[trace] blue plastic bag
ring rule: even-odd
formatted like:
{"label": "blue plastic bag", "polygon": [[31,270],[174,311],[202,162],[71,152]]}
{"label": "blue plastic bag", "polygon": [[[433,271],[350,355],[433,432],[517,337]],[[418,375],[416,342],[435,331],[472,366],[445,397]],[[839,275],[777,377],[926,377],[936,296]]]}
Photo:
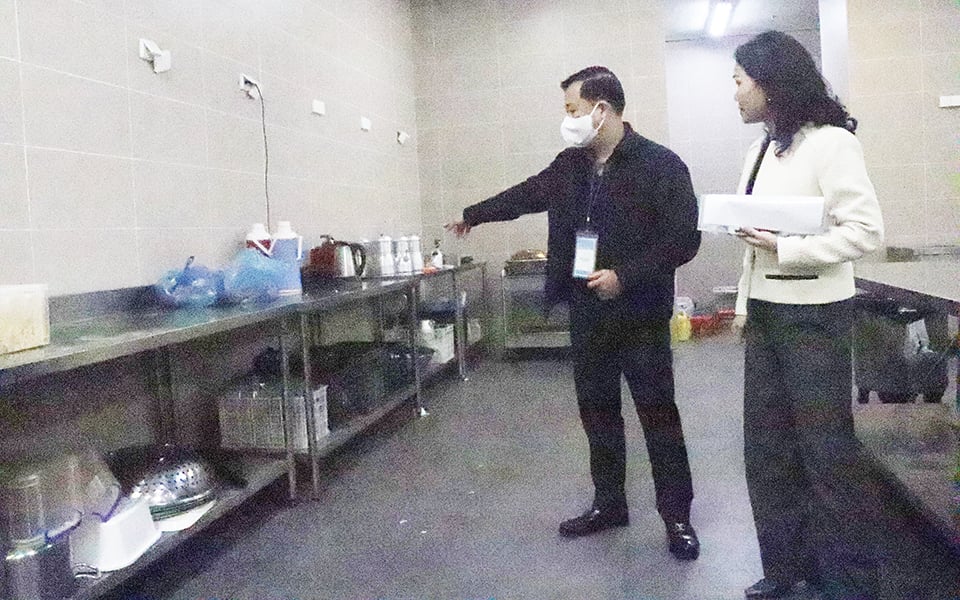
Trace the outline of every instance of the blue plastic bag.
{"label": "blue plastic bag", "polygon": [[163,304],[176,307],[205,307],[214,304],[221,295],[223,288],[223,273],[217,270],[213,270],[201,265],[193,265],[194,257],[190,256],[182,269],[167,271],[154,286],[159,301]]}
{"label": "blue plastic bag", "polygon": [[224,275],[224,296],[227,301],[236,303],[249,302],[266,302],[274,300],[279,297],[285,280],[285,271],[281,262],[270,259],[254,248],[245,248],[238,253],[232,262],[226,269]]}

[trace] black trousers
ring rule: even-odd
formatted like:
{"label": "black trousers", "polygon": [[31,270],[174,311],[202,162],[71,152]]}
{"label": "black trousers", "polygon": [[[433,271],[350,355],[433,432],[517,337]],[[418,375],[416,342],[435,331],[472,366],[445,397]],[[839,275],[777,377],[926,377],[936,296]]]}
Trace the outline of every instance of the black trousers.
{"label": "black trousers", "polygon": [[625,469],[626,459],[624,422],[621,412],[621,375],[626,378],[643,431],[651,465],[656,494],[656,506],[662,517],[669,521],[688,521],[693,494],[690,471],[680,418],[674,398],[674,384],[668,319],[642,320],[624,317],[623,306],[615,302],[602,303],[589,292],[583,292],[571,302],[571,331],[575,384],[580,415],[589,442],[590,468],[595,490],[594,507],[626,507],[625,488]]}
{"label": "black trousers", "polygon": [[824,578],[824,565],[868,571],[875,567],[870,551],[876,546],[870,516],[880,514],[884,509],[873,498],[867,467],[853,428],[851,388],[851,330],[854,313],[851,301],[814,305],[789,305],[750,300],[745,337],[744,431],[746,479],[755,522],[765,576],[782,582]]}

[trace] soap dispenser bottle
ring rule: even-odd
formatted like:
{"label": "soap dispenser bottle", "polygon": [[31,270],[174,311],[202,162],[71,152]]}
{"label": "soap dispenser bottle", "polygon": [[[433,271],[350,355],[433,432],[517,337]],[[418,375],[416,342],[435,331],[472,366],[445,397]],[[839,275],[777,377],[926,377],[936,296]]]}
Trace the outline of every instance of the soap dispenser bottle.
{"label": "soap dispenser bottle", "polygon": [[435,239],[434,242],[435,247],[431,254],[431,259],[430,261],[432,266],[438,269],[443,269],[443,255],[440,249],[441,239]]}

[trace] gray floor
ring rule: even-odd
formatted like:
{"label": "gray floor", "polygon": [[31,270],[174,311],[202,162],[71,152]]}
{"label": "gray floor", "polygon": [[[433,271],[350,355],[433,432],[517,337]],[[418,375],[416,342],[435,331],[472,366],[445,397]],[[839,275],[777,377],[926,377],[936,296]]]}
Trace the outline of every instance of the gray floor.
{"label": "gray floor", "polygon": [[558,521],[582,511],[591,499],[585,441],[576,412],[569,362],[560,359],[483,361],[468,382],[442,381],[425,392],[431,416],[418,420],[402,419],[358,443],[325,466],[323,497],[291,506],[274,494],[264,493],[116,593],[116,598],[164,599],[423,599],[730,600],[743,598],[743,588],[762,576],[743,473],[741,418],[742,348],[727,337],[695,341],[677,348],[675,361],[679,404],[691,457],[696,497],[692,516],[704,548],[697,562],[677,562],[666,550],[662,524],[653,508],[653,488],[640,428],[631,409],[628,420],[628,497],[631,503],[631,527],[570,541],[557,536]]}

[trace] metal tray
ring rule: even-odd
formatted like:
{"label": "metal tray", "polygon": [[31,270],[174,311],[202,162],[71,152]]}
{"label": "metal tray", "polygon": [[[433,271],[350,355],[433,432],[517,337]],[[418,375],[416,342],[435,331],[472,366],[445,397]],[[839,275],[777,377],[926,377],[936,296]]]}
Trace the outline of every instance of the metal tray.
{"label": "metal tray", "polygon": [[507,260],[504,265],[504,270],[507,275],[546,274],[547,259],[514,260]]}

